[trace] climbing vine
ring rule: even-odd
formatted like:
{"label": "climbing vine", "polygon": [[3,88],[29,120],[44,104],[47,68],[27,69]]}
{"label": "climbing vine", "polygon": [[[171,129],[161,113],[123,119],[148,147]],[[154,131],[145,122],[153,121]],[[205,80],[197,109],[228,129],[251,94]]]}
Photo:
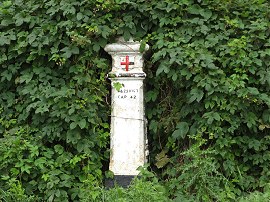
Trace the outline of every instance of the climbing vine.
{"label": "climbing vine", "polygon": [[[192,161],[188,149],[197,144],[198,155],[209,156],[215,166],[207,175],[222,175],[230,182],[234,195],[240,195],[242,191],[260,190],[269,180],[269,157],[270,101],[269,93],[270,79],[270,6],[267,0],[186,0],[180,1],[168,0],[164,1],[122,0],[87,0],[83,1],[65,0],[5,0],[0,3],[0,104],[0,152],[0,188],[4,190],[9,188],[9,182],[19,179],[27,194],[35,195],[49,201],[79,201],[81,196],[80,187],[85,180],[89,178],[101,182],[103,171],[107,169],[109,150],[109,83],[105,78],[111,67],[110,57],[103,49],[107,43],[112,43],[119,36],[141,40],[142,49],[146,42],[152,49],[145,55],[146,89],[146,114],[149,122],[150,162],[161,178],[171,182],[171,196],[175,198],[181,188],[175,184],[180,181],[186,183],[189,175],[182,167],[191,161],[192,165],[208,165],[207,162]],[[186,192],[192,193],[198,189],[187,186]],[[205,194],[204,199],[211,199],[211,194]]]}

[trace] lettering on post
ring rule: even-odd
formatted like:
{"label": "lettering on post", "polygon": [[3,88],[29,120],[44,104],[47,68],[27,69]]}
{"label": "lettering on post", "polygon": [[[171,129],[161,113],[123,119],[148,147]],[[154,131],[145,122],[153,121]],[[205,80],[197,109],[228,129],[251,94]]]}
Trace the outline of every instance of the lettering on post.
{"label": "lettering on post", "polygon": [[119,92],[118,91],[119,95],[116,97],[119,99],[136,99],[138,98],[139,90],[140,89],[133,89],[121,88]]}

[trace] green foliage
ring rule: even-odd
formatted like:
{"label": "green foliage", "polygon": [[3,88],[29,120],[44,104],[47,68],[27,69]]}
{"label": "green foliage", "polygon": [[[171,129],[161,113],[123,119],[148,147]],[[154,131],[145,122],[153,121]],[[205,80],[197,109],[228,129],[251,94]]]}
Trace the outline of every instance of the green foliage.
{"label": "green foliage", "polygon": [[23,183],[26,194],[33,194],[40,195],[48,201],[58,201],[60,200],[67,201],[69,195],[74,202],[80,197],[81,193],[80,187],[89,174],[98,177],[96,178],[101,179],[101,175],[100,164],[96,164],[93,162],[91,154],[84,153],[78,154],[73,154],[65,149],[62,145],[56,144],[52,147],[44,146],[41,137],[33,137],[34,131],[32,131],[28,128],[12,128],[13,134],[8,133],[1,139],[0,146],[0,153],[3,154],[0,158],[1,178],[1,186],[4,192],[10,190],[10,184],[17,179]]}
{"label": "green foliage", "polygon": [[0,189],[0,201],[7,202],[11,201],[18,202],[34,202],[40,200],[36,197],[32,196],[27,196],[24,192],[24,188],[23,190],[21,183],[13,179],[9,183],[9,189],[6,191]]}
{"label": "green foliage", "polygon": [[[8,182],[15,179],[21,183],[27,195],[37,194],[45,200],[58,201],[80,200],[80,186],[89,175],[100,183],[102,174],[102,161],[108,159],[108,136],[109,108],[108,104],[109,86],[104,77],[110,68],[110,57],[103,50],[104,46],[120,36],[128,40],[131,36],[136,40],[142,40],[141,49],[148,43],[152,48],[146,56],[146,114],[149,121],[150,163],[157,165],[165,180],[176,179],[183,175],[185,190],[204,201],[213,196],[206,189],[188,186],[188,179],[191,173],[187,172],[179,159],[195,143],[191,137],[198,136],[206,140],[197,156],[209,156],[209,161],[200,160],[193,155],[194,161],[184,161],[194,170],[197,165],[206,172],[205,176],[197,170],[200,177],[193,180],[205,183],[208,176],[213,184],[211,190],[225,186],[223,182],[219,185],[214,183],[215,177],[225,176],[236,198],[243,192],[259,190],[269,182],[270,176],[269,171],[270,91],[270,31],[270,3],[264,0],[181,0],[152,1],[134,0],[91,0],[87,1],[59,0],[18,0],[8,1],[0,1],[0,102],[1,106],[0,129],[0,171],[1,175],[0,188],[5,191],[9,189]],[[181,194],[181,187],[176,186],[171,195]],[[205,170],[207,165],[212,166],[209,171]],[[210,147],[211,155],[206,152]]]}
{"label": "green foliage", "polygon": [[245,196],[240,197],[238,200],[240,202],[256,202],[260,201],[262,202],[266,201],[265,202],[270,200],[269,184],[268,183],[265,187],[263,192],[259,192],[257,191],[250,193]]}
{"label": "green foliage", "polygon": [[[166,188],[155,181],[143,179],[139,179],[135,178],[132,182],[130,186],[126,189],[116,186],[108,190],[100,186],[99,182],[91,175],[85,180],[80,188],[81,189],[80,196],[80,202],[120,202],[118,201],[126,202],[149,202],[153,201],[162,202],[167,202],[172,201],[168,198]],[[43,201],[37,197],[25,195],[24,191],[20,183],[15,180],[11,184],[10,182],[10,187],[8,191],[4,192],[3,190],[0,190],[1,195],[0,196],[0,201],[5,201],[9,202],[13,201],[18,202],[26,202]],[[147,172],[151,174],[153,173]]]}
{"label": "green foliage", "polygon": [[113,84],[113,88],[114,88],[119,92],[123,86],[124,85],[118,82],[114,82]]}
{"label": "green foliage", "polygon": [[126,202],[134,202],[138,201],[143,202],[149,202],[153,201],[162,202],[168,202],[170,201],[168,197],[166,196],[166,192],[165,188],[158,184],[151,182],[145,182],[141,180],[137,180],[126,190],[122,188],[118,187],[109,191],[107,194],[108,198],[107,201],[112,201],[117,202],[121,201]]}
{"label": "green foliage", "polygon": [[175,156],[181,165],[177,167],[169,169],[165,174],[171,177],[168,182],[167,185],[170,192],[173,195],[174,201],[228,201],[231,199],[235,199],[234,193],[232,192],[233,188],[228,180],[223,175],[218,168],[218,164],[214,157],[215,152],[209,149],[205,150],[201,149],[205,144],[206,140],[198,139],[196,143],[191,148],[180,154],[180,156]]}
{"label": "green foliage", "polygon": [[86,183],[86,186],[84,188],[84,197],[81,201],[94,202],[130,202],[150,202],[154,201],[161,202],[167,202],[172,201],[168,198],[167,193],[165,187],[155,182],[143,180],[144,179],[136,179],[138,178],[134,179],[129,187],[125,189],[126,188],[119,187],[117,186],[113,188],[108,190],[100,188],[101,187],[96,186],[96,184],[91,181],[89,182],[91,183]]}
{"label": "green foliage", "polygon": [[[194,136],[200,136],[207,140],[202,149],[212,148],[218,171],[224,175],[232,184],[234,194],[239,196],[242,191],[250,191],[259,189],[269,182],[269,124],[270,89],[269,74],[270,57],[269,52],[269,38],[270,4],[266,1],[194,1],[165,1],[158,3],[151,1],[152,10],[148,10],[151,16],[151,33],[147,36],[151,45],[153,54],[146,70],[148,77],[147,87],[150,91],[146,94],[147,108],[147,116],[149,120],[149,132],[152,146],[151,159],[159,161],[159,158],[154,158],[162,151],[167,151],[167,157],[171,157],[167,166],[168,174],[163,177],[173,176],[176,169],[181,177],[182,165],[178,157],[194,143],[189,137]],[[149,8],[149,5],[140,5],[140,10]],[[164,165],[162,169],[167,169]]]}
{"label": "green foliage", "polygon": [[[15,179],[19,181],[25,190],[26,195],[36,195],[47,201],[80,201],[80,187],[89,174],[94,176],[101,181],[103,168],[102,161],[108,158],[108,144],[109,134],[108,119],[109,107],[106,101],[108,90],[108,82],[104,79],[110,62],[102,58],[101,48],[108,42],[104,39],[96,40],[94,36],[90,39],[95,30],[91,30],[93,20],[95,16],[93,8],[101,5],[94,2],[60,1],[16,0],[0,2],[0,81],[0,104],[1,109],[0,126],[0,180],[0,187],[6,192],[9,188],[8,183]],[[86,23],[90,25],[83,38],[78,34],[80,30],[84,30]],[[91,40],[98,41],[92,44]],[[85,38],[88,34],[89,38]]]}
{"label": "green foliage", "polygon": [[239,201],[240,202],[266,202],[270,200],[270,198],[269,193],[261,193],[256,191],[245,197],[240,198]]}

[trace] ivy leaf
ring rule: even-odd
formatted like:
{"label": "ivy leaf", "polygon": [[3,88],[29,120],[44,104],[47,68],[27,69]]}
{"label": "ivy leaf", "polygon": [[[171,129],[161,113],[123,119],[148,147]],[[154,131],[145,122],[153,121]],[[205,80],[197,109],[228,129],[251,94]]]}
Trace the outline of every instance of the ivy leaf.
{"label": "ivy leaf", "polygon": [[187,122],[182,122],[178,123],[176,127],[178,129],[174,131],[172,135],[175,139],[184,139],[189,130],[189,127]]}
{"label": "ivy leaf", "polygon": [[100,26],[99,29],[103,38],[106,38],[110,35],[111,31],[111,30],[108,26],[104,25],[105,26]]}
{"label": "ivy leaf", "polygon": [[120,92],[120,91],[123,86],[124,85],[119,82],[113,82],[113,88],[117,89],[115,90],[119,92]]}
{"label": "ivy leaf", "polygon": [[89,141],[86,140],[86,139],[82,139],[78,141],[76,148],[78,152],[80,152],[85,151],[83,152],[87,153],[91,150],[89,150],[89,145],[90,145]]}
{"label": "ivy leaf", "polygon": [[68,114],[70,115],[74,113],[75,111],[75,107],[73,107],[69,109]]}
{"label": "ivy leaf", "polygon": [[160,75],[162,72],[168,73],[169,71],[169,69],[168,64],[167,64],[164,62],[160,64],[156,72],[156,76]]}
{"label": "ivy leaf", "polygon": [[61,154],[65,151],[64,150],[63,146],[62,146],[58,144],[54,146],[55,151],[59,154]]}
{"label": "ivy leaf", "polygon": [[251,87],[246,88],[248,89],[249,93],[253,95],[257,95],[260,94],[257,88]]}
{"label": "ivy leaf", "polygon": [[81,119],[78,124],[82,130],[83,129],[86,128],[86,120],[85,119]]}
{"label": "ivy leaf", "polygon": [[72,129],[76,128],[77,124],[76,122],[72,122],[70,125],[70,129],[72,130]]}
{"label": "ivy leaf", "polygon": [[175,81],[176,81],[178,77],[179,76],[175,73],[174,75],[173,73],[172,80]]}
{"label": "ivy leaf", "polygon": [[212,117],[214,117],[212,118],[218,121],[220,121],[221,117],[220,116],[217,112],[214,112]]}
{"label": "ivy leaf", "polygon": [[203,98],[204,94],[205,93],[201,90],[197,88],[193,89],[192,89],[190,93],[191,97],[189,99],[189,103],[191,103],[196,100],[198,102]]}
{"label": "ivy leaf", "polygon": [[3,8],[7,8],[11,6],[12,5],[12,1],[10,1],[6,0],[8,1],[3,1],[1,7]]}
{"label": "ivy leaf", "polygon": [[96,52],[98,52],[100,49],[100,45],[98,44],[94,44],[93,46],[93,50]]}
{"label": "ivy leaf", "polygon": [[1,63],[7,60],[8,59],[5,53],[4,52],[1,56],[0,54],[0,63]]}
{"label": "ivy leaf", "polygon": [[32,80],[33,76],[34,73],[32,72],[28,72],[26,73],[21,76],[20,77],[19,79],[20,83],[26,82],[27,83],[28,83]]}
{"label": "ivy leaf", "polygon": [[146,45],[146,41],[144,39],[140,44],[140,48],[139,49],[140,53],[143,53],[145,50]]}
{"label": "ivy leaf", "polygon": [[191,14],[195,14],[196,15],[200,13],[202,9],[201,8],[198,4],[196,4],[191,6],[186,10]]}
{"label": "ivy leaf", "polygon": [[18,16],[15,22],[16,26],[18,26],[18,27],[22,25],[24,21],[24,20],[22,16]]}
{"label": "ivy leaf", "polygon": [[83,17],[83,14],[80,12],[78,13],[77,13],[76,17],[79,22]]}
{"label": "ivy leaf", "polygon": [[124,29],[123,38],[124,36],[125,41],[127,41],[131,38],[131,34],[129,30],[130,29],[125,28],[127,29]]}
{"label": "ivy leaf", "polygon": [[170,160],[166,154],[166,152],[167,151],[163,150],[158,154],[156,155],[155,160],[156,158],[156,163],[154,164],[158,167],[156,168],[163,168]]}
{"label": "ivy leaf", "polygon": [[81,139],[81,135],[80,134],[79,129],[72,129],[74,130],[69,130],[67,133],[67,138],[66,136],[67,140],[66,138],[67,143],[77,144],[80,139]]}
{"label": "ivy leaf", "polygon": [[157,133],[158,129],[158,127],[159,123],[157,121],[153,120],[152,119],[149,125],[149,130],[151,130],[155,133]]}
{"label": "ivy leaf", "polygon": [[21,172],[26,172],[26,173],[30,174],[30,168],[31,170],[32,166],[30,166],[26,164],[27,165],[22,166],[21,168]]}
{"label": "ivy leaf", "polygon": [[252,140],[254,141],[249,141],[248,145],[250,149],[251,148],[254,148],[255,151],[259,151],[260,145],[261,147],[261,142],[255,139]]}
{"label": "ivy leaf", "polygon": [[1,35],[0,36],[0,46],[7,44],[10,44],[10,38],[8,36],[4,36],[3,34]]}
{"label": "ivy leaf", "polygon": [[199,12],[202,17],[203,17],[207,20],[209,20],[210,19],[212,15],[212,11],[207,9],[206,10],[202,9],[201,8],[200,12]]}
{"label": "ivy leaf", "polygon": [[156,100],[158,95],[158,91],[149,91],[147,92],[145,97],[146,101],[147,102],[152,101],[150,100],[155,101]]}
{"label": "ivy leaf", "polygon": [[70,47],[66,47],[60,50],[63,52],[64,52],[63,57],[68,59],[69,58],[70,58],[72,54],[79,54],[79,48],[76,46],[72,46]]}
{"label": "ivy leaf", "polygon": [[35,112],[36,114],[39,113],[43,114],[45,112],[49,112],[49,110],[48,106],[44,106],[46,105],[42,106],[41,106],[37,108]]}
{"label": "ivy leaf", "polygon": [[27,36],[29,44],[32,44],[35,40],[37,37],[38,36],[34,33],[30,33],[32,34],[28,35],[28,38]]}

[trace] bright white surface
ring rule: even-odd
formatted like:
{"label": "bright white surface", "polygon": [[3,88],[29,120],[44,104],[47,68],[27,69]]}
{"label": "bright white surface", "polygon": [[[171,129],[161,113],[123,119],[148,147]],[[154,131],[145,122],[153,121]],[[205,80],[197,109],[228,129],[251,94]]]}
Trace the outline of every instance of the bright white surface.
{"label": "bright white surface", "polygon": [[[143,82],[144,78],[136,77],[118,77],[116,78],[111,78],[112,84],[112,98],[111,127],[111,152],[109,169],[116,175],[138,175],[137,167],[143,166],[146,161],[146,139],[144,107]],[[112,57],[112,69],[111,73],[143,73],[143,55],[139,52],[140,44],[139,42],[134,42],[130,41],[128,42],[123,42],[108,44],[105,49]],[[121,65],[127,55],[129,57],[131,62],[135,63],[129,66],[128,71],[126,71],[125,65]],[[113,87],[115,82],[116,83],[120,82],[123,86],[119,92]],[[149,47],[147,44],[146,51]]]}
{"label": "bright white surface", "polygon": [[145,161],[145,144],[144,117],[143,94],[143,78],[116,78],[118,79],[113,79],[112,83],[117,81],[125,86],[119,92],[112,87],[112,106],[111,129],[111,147],[110,170],[116,175],[137,175],[138,173],[137,168],[144,165]]}

